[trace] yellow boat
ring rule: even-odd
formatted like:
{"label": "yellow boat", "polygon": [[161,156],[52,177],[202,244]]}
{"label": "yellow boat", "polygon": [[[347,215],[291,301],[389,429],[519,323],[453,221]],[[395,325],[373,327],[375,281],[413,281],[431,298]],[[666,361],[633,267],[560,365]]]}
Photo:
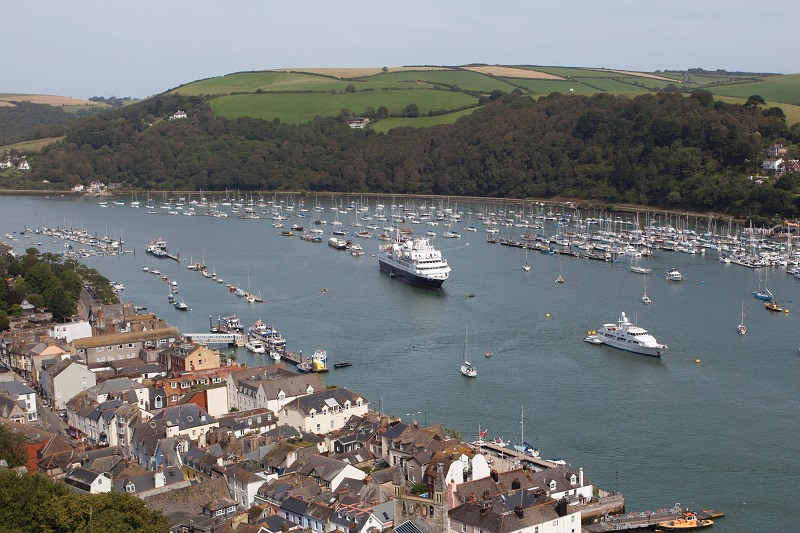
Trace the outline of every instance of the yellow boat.
{"label": "yellow boat", "polygon": [[656,530],[665,530],[669,531],[678,530],[689,530],[712,526],[714,524],[713,520],[705,519],[698,519],[696,513],[689,511],[684,511],[682,517],[656,523]]}

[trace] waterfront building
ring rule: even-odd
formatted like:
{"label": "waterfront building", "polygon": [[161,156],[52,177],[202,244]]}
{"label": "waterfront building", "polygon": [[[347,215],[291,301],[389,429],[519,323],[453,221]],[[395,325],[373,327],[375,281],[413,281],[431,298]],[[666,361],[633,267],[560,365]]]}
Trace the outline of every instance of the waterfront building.
{"label": "waterfront building", "polygon": [[249,410],[257,408],[265,408],[277,413],[288,403],[303,395],[311,394],[324,388],[320,380],[319,375],[315,373],[297,374],[286,369],[285,362],[274,365],[244,369],[230,373],[226,382],[229,410],[236,409],[240,411]]}
{"label": "waterfront building", "polygon": [[367,401],[356,393],[344,387],[338,387],[302,396],[284,405],[281,414],[281,418],[284,423],[300,430],[320,434],[325,434],[343,428],[348,420],[353,416],[364,416],[368,413]]}

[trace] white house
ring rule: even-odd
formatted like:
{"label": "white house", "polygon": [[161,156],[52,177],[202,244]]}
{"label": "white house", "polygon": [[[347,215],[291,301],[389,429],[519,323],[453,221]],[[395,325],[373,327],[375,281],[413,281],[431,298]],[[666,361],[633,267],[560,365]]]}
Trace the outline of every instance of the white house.
{"label": "white house", "polygon": [[38,420],[37,409],[37,404],[35,391],[23,383],[15,381],[7,381],[5,382],[0,382],[0,395],[4,395],[14,401],[20,402],[27,410],[28,423]]}
{"label": "white house", "polygon": [[240,465],[236,464],[227,468],[224,473],[224,476],[228,482],[228,485],[236,501],[246,509],[249,509],[253,504],[255,496],[259,488],[265,483],[267,475],[262,472],[254,472],[247,469]]}
{"label": "white house", "polygon": [[68,357],[49,367],[44,373],[42,381],[44,389],[55,410],[64,410],[68,401],[79,393],[96,385],[96,374],[89,370],[87,366],[76,362]]}
{"label": "white house", "polygon": [[232,372],[228,376],[226,386],[228,398],[228,408],[243,411],[247,411],[259,408],[265,408],[277,413],[286,404],[304,395],[310,394],[324,389],[318,374],[297,374],[287,370],[284,364],[264,367],[255,367]]}
{"label": "white house", "polygon": [[71,486],[78,491],[91,494],[96,494],[108,492],[112,491],[112,482],[110,478],[107,474],[102,474],[79,467],[68,473],[64,480],[66,484]]}
{"label": "white house", "polygon": [[61,324],[54,324],[48,331],[49,336],[56,339],[64,339],[68,343],[72,343],[73,340],[87,338],[92,336],[92,328],[88,321],[80,321]]}
{"label": "white house", "polygon": [[172,115],[167,119],[169,120],[186,119],[188,116],[186,112],[182,110],[178,110]]}
{"label": "white house", "polygon": [[297,398],[283,407],[281,419],[284,423],[301,431],[322,434],[343,428],[348,420],[354,415],[364,417],[368,411],[367,401],[355,392],[343,387],[337,387]]}

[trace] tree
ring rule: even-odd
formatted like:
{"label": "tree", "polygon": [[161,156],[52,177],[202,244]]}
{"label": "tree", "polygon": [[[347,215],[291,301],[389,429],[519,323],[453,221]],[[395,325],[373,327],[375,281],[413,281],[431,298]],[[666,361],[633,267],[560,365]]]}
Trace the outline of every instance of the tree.
{"label": "tree", "polygon": [[383,73],[387,73],[389,71],[388,67],[384,66],[383,68],[382,66],[382,71]]}
{"label": "tree", "polygon": [[786,120],[786,116],[783,110],[779,107],[771,107],[764,112],[764,116],[770,116],[779,118],[784,121]]}
{"label": "tree", "polygon": [[380,118],[387,118],[389,115],[389,109],[384,106],[380,106],[377,110],[377,117]]}
{"label": "tree", "polygon": [[356,92],[356,88],[355,87],[353,84],[349,84],[345,89],[345,92],[349,93],[353,93]]}
{"label": "tree", "polygon": [[753,95],[749,97],[744,105],[745,108],[750,109],[756,109],[761,106],[766,105],[766,102],[762,96],[758,95]]}
{"label": "tree", "polygon": [[10,321],[9,321],[7,312],[3,310],[0,310],[0,331],[6,331],[10,329]]}
{"label": "tree", "polygon": [[420,113],[419,109],[417,105],[413,103],[410,104],[404,108],[404,115],[407,117],[419,117]]}
{"label": "tree", "polygon": [[6,426],[0,424],[0,458],[5,460],[10,468],[14,468],[25,464],[28,460],[28,453],[23,441],[23,437],[19,434],[11,432]]}

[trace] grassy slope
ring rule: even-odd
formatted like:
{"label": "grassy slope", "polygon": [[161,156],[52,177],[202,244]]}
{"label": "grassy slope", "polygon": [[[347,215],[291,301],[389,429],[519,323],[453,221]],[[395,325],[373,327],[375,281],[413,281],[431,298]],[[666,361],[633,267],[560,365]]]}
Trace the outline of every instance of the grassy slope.
{"label": "grassy slope", "polygon": [[745,99],[752,95],[761,95],[766,101],[779,102],[789,104],[800,104],[800,74],[791,74],[793,75],[771,76],[763,78],[763,81],[743,84],[703,87],[716,95],[737,97]]}
{"label": "grassy slope", "polygon": [[277,117],[283,122],[292,124],[305,123],[317,116],[334,116],[339,114],[341,109],[348,109],[355,114],[361,114],[366,107],[370,106],[376,109],[382,106],[388,107],[390,113],[399,113],[408,105],[412,103],[417,105],[422,115],[432,111],[452,109],[477,103],[477,99],[465,94],[442,90],[383,90],[336,94],[251,94],[223,96],[210,100],[214,113],[227,118],[235,118],[249,116],[270,120]]}
{"label": "grassy slope", "polygon": [[489,93],[497,89],[509,92],[515,88],[501,79],[469,71],[408,71],[383,74],[362,79],[369,81],[375,81],[416,82],[420,81],[432,83],[440,83],[448,85],[456,85],[463,90],[475,91]]}
{"label": "grassy slope", "polygon": [[385,133],[392,129],[403,127],[410,127],[423,128],[443,124],[454,124],[458,118],[472,113],[478,108],[474,108],[432,117],[406,118],[389,118],[378,121],[370,125],[370,128],[379,133]]}
{"label": "grassy slope", "polygon": [[61,136],[62,137],[56,137],[33,140],[34,141],[26,141],[4,146],[0,146],[0,153],[3,153],[11,149],[15,149],[21,152],[30,153],[34,153],[39,151],[46,146],[62,140],[65,137]]}

